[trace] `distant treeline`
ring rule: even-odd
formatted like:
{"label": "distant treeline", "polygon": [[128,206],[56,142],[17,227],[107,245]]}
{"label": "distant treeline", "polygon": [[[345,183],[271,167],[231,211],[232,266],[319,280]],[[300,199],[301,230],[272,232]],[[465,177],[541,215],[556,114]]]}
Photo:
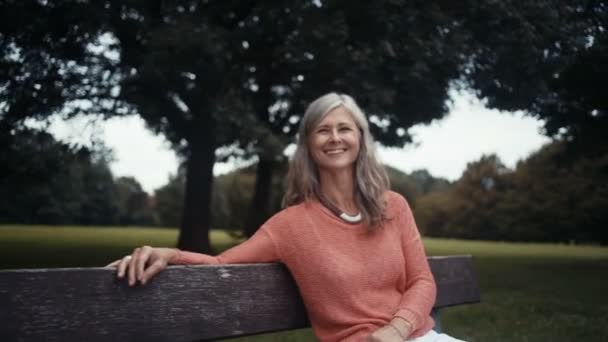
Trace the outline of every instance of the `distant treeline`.
{"label": "distant treeline", "polygon": [[[489,155],[469,164],[460,179],[454,182],[432,176],[424,169],[407,174],[388,167],[393,189],[406,197],[414,209],[419,228],[427,236],[510,241],[543,241],[608,244],[608,151],[591,156],[571,156],[563,143],[551,143],[519,163],[514,170],[507,169],[495,155]],[[149,196],[137,181],[131,177],[114,178],[108,166],[108,158],[103,149],[93,150],[68,145],[57,141],[47,133],[30,129],[22,129],[1,135],[0,166],[0,223],[67,225],[103,225],[176,227],[180,225],[185,176],[182,171],[170,177],[167,183]],[[242,231],[245,227],[256,174],[255,165],[215,177],[212,204],[213,227]],[[279,211],[286,167],[283,163],[275,173],[272,189],[272,212]]]}
{"label": "distant treeline", "polygon": [[431,236],[473,239],[516,241],[541,241],[608,244],[608,154],[606,150],[600,155],[571,157],[563,143],[550,143],[517,164],[515,170],[507,169],[495,155],[484,156],[480,160],[470,163],[460,179],[447,189],[426,194],[416,200],[416,217],[425,234]]}
{"label": "distant treeline", "polygon": [[145,225],[156,224],[150,199],[134,178],[114,178],[109,168],[107,152],[102,146],[92,149],[71,146],[57,141],[48,133],[33,129],[23,128],[10,131],[0,131],[0,223],[44,224],[57,225],[121,225],[138,224]]}

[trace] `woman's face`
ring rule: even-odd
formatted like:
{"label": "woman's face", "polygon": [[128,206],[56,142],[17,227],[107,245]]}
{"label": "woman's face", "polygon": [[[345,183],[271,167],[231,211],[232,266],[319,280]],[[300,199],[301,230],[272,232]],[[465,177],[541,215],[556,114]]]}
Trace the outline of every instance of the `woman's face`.
{"label": "woman's face", "polygon": [[312,158],[319,170],[331,171],[354,167],[360,148],[361,133],[351,114],[343,106],[339,106],[328,113],[313,129],[308,139],[309,148]]}

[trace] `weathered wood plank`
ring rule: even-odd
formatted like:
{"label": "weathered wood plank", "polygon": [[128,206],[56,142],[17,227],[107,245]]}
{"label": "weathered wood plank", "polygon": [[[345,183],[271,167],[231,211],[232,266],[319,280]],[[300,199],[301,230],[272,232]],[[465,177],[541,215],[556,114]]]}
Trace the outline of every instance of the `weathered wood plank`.
{"label": "weathered wood plank", "polygon": [[[0,271],[0,341],[6,341],[123,341],[143,340],[154,341],[192,341],[309,327],[305,309],[292,278],[281,264],[257,264],[252,265],[202,266],[171,266],[146,286],[129,288],[124,281],[116,281],[113,270],[102,268],[42,269]],[[478,301],[479,295],[469,257],[429,258],[435,276],[438,282],[438,307]]]}
{"label": "weathered wood plank", "polygon": [[440,308],[469,303],[475,303],[480,301],[480,292],[477,275],[475,273],[471,256],[463,256],[433,257],[428,258],[437,286],[437,295],[435,308]]}

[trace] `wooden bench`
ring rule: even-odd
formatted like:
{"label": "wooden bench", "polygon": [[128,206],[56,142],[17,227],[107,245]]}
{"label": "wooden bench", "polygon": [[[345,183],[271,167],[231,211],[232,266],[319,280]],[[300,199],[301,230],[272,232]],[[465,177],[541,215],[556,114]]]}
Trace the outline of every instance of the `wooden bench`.
{"label": "wooden bench", "polygon": [[[200,341],[309,327],[307,315],[295,283],[282,264],[248,264],[217,266],[171,266],[147,285],[129,288],[125,281],[116,281],[113,269],[99,268],[29,269],[0,271],[0,341],[114,341]],[[438,309],[450,306],[480,301],[480,292],[470,256],[429,257],[430,264],[438,286],[438,293],[434,311],[435,319],[439,325]]]}

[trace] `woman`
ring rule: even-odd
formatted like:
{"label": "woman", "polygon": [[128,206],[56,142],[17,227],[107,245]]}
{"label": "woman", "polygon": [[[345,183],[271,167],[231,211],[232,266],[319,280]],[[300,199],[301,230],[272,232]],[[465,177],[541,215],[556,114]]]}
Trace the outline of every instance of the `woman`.
{"label": "woman", "polygon": [[133,253],[108,265],[117,268],[118,278],[128,277],[129,285],[144,284],[169,264],[218,264],[264,262],[282,262],[287,266],[298,285],[307,309],[314,333],[322,341],[459,341],[443,334],[439,335],[430,329],[435,324],[429,315],[435,300],[436,286],[410,209],[404,197],[388,190],[389,184],[385,171],[376,158],[374,144],[365,115],[349,95],[331,93],[321,97],[310,104],[300,124],[298,144],[288,173],[288,186],[284,201],[285,209],[272,217],[247,241],[215,257],[173,249],[144,247],[135,249]]}

